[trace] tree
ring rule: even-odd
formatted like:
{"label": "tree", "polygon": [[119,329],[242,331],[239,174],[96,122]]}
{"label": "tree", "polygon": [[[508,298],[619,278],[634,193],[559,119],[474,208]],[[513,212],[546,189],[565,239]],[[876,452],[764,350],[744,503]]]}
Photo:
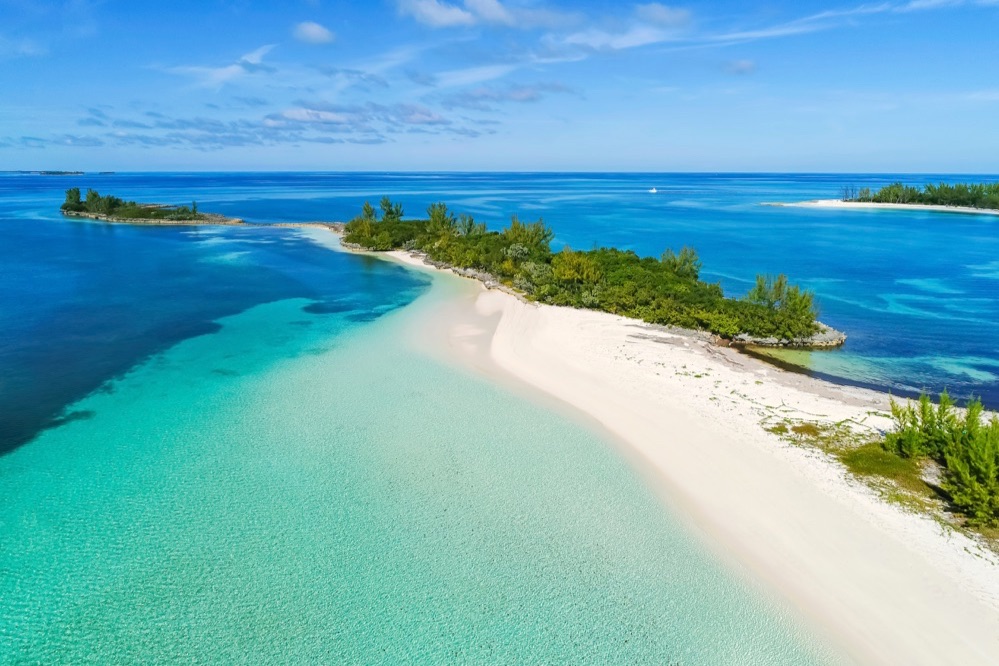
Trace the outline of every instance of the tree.
{"label": "tree", "polygon": [[376,218],[376,212],[373,206],[367,201],[365,201],[362,208],[361,218],[368,221],[374,221]]}
{"label": "tree", "polygon": [[523,224],[515,214],[511,219],[511,225],[501,233],[508,244],[519,244],[527,247],[534,257],[550,253],[550,243],[554,236],[554,232],[544,224],[542,219],[532,223]]}
{"label": "tree", "polygon": [[661,261],[665,267],[682,279],[697,281],[699,277],[699,273],[702,265],[697,253],[694,249],[685,245],[677,255],[672,249],[667,249],[661,257]]}
{"label": "tree", "polygon": [[66,210],[78,210],[82,205],[80,188],[75,187],[66,190],[66,197],[62,208]]}
{"label": "tree", "polygon": [[599,283],[602,276],[598,264],[586,253],[573,251],[567,246],[552,258],[552,268],[554,280],[563,285],[570,286],[593,286]]}
{"label": "tree", "polygon": [[91,188],[87,190],[85,203],[86,210],[90,212],[100,212],[101,196],[98,191]]}
{"label": "tree", "polygon": [[457,224],[454,216],[443,202],[438,202],[430,205],[427,210],[428,217],[427,232],[429,235],[437,239],[449,238],[453,236],[457,235]]}
{"label": "tree", "polygon": [[458,215],[457,224],[457,230],[459,235],[466,238],[470,238],[474,236],[479,236],[486,233],[486,228],[484,224],[475,222],[473,217],[470,214],[462,213]]}
{"label": "tree", "polygon": [[393,204],[388,196],[384,196],[380,201],[380,205],[383,215],[382,217],[383,221],[400,221],[403,216],[403,209],[401,204]]}

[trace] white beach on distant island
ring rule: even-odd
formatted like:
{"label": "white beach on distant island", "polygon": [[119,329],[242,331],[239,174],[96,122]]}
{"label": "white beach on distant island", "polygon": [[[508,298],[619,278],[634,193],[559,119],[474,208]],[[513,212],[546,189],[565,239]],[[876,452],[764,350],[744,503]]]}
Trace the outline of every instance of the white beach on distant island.
{"label": "white beach on distant island", "polygon": [[866,209],[923,211],[985,215],[999,215],[999,209],[989,209],[964,206],[933,205],[925,204],[904,204],[846,201],[835,199],[824,199],[799,202],[767,202],[762,205],[781,207],[825,208],[838,209]]}
{"label": "white beach on distant island", "polygon": [[[456,277],[451,297],[434,300],[413,325],[412,340],[451,363],[458,363],[578,419],[619,443],[621,450],[664,501],[710,549],[748,579],[764,582],[815,629],[859,664],[999,664],[999,558],[991,550],[927,517],[885,502],[874,490],[848,476],[841,465],[817,450],[788,443],[762,427],[766,419],[793,418],[825,422],[855,421],[860,427],[887,429],[888,396],[786,372],[692,334],[674,333],[633,320],[604,313],[528,303],[511,294]],[[428,272],[421,258],[399,251],[387,253],[392,259]]]}

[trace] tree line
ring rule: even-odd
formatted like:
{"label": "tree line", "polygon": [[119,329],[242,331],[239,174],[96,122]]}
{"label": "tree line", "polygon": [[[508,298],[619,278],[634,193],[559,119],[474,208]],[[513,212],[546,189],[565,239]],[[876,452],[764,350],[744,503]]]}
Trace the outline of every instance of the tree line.
{"label": "tree line", "polygon": [[127,219],[199,220],[205,217],[197,211],[197,202],[192,202],[191,206],[158,206],[142,205],[132,201],[126,201],[112,195],[102,195],[94,189],[88,189],[84,198],[79,187],[67,189],[64,202],[61,207],[62,211],[70,213],[87,213]]}
{"label": "tree line", "polygon": [[896,182],[874,191],[867,187],[859,189],[850,185],[843,189],[842,197],[843,201],[861,202],[958,206],[986,209],[999,209],[999,183],[951,184],[941,182],[936,185],[928,184],[920,188]]}
{"label": "tree line", "polygon": [[659,258],[642,257],[629,250],[602,247],[582,252],[568,247],[553,253],[550,247],[555,233],[540,220],[524,223],[514,215],[508,227],[492,232],[470,215],[453,213],[443,202],[429,205],[425,220],[403,219],[403,208],[386,197],[380,202],[380,213],[366,201],[360,215],[346,224],[344,242],[371,250],[411,249],[425,252],[431,260],[455,267],[483,271],[538,302],[604,311],[662,325],[709,331],[727,339],[744,333],[755,338],[774,338],[784,341],[802,340],[818,332],[817,311],[813,293],[788,282],[786,276],[758,276],[755,286],[742,298],[726,298],[720,284],[700,281],[701,262],[695,250],[684,246],[678,252],[668,248]]}

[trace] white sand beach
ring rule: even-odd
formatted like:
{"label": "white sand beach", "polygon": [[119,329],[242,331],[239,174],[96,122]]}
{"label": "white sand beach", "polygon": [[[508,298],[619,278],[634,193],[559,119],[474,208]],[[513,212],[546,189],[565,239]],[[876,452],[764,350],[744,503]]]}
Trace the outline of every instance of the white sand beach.
{"label": "white sand beach", "polygon": [[[533,304],[464,279],[453,296],[437,303],[416,323],[413,338],[433,351],[575,416],[606,434],[696,535],[737,571],[765,584],[820,632],[860,664],[999,664],[999,558],[970,539],[884,501],[872,489],[849,477],[840,465],[817,450],[794,445],[765,430],[763,421],[783,417],[826,422],[854,421],[858,428],[887,428],[887,395],[831,384],[778,369],[694,335],[670,332],[609,314]],[[420,259],[395,251],[392,258],[427,271]]]}
{"label": "white sand beach", "polygon": [[763,204],[768,206],[787,207],[822,208],[863,210],[863,209],[924,211],[984,215],[999,215],[999,210],[957,206],[913,204],[901,204],[847,201],[832,199],[824,199],[799,202],[785,203],[776,202]]}

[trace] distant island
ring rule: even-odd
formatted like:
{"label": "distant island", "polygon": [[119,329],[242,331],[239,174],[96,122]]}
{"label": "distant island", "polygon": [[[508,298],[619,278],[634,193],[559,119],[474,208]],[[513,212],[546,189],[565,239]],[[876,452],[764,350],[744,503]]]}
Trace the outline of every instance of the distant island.
{"label": "distant island", "polygon": [[85,172],[81,171],[42,170],[40,171],[18,170],[5,172],[1,173],[11,173],[21,175],[34,175],[51,176],[84,175]]}
{"label": "distant island", "polygon": [[999,210],[999,183],[951,184],[941,182],[937,185],[928,184],[920,188],[906,185],[900,182],[896,182],[874,191],[867,187],[858,189],[852,186],[844,187],[841,201],[848,202],[947,206]]}
{"label": "distant island", "polygon": [[75,187],[66,190],[65,200],[61,207],[62,213],[67,216],[88,218],[111,222],[142,224],[204,224],[233,225],[244,224],[243,220],[214,214],[205,214],[198,211],[196,202],[192,202],[190,206],[172,206],[157,204],[142,204],[131,201],[127,201],[112,195],[101,195],[97,190],[88,189],[83,199],[80,188]]}
{"label": "distant island", "polygon": [[340,234],[345,226],[342,222],[322,221],[280,222],[256,222],[250,225],[240,218],[234,218],[215,213],[200,212],[195,201],[189,207],[127,201],[112,195],[102,195],[96,190],[89,188],[84,199],[79,188],[66,189],[65,200],[60,209],[64,216],[91,219],[109,223],[136,225],[166,226],[173,225],[202,226],[235,226],[242,225],[260,227],[309,228],[321,228]]}
{"label": "distant island", "polygon": [[898,181],[874,191],[868,187],[858,188],[854,186],[844,186],[840,199],[828,199],[791,203],[768,203],[763,205],[798,207],[891,209],[918,209],[940,212],[986,215],[999,215],[999,183],[953,184],[941,183],[937,185],[929,184],[922,187],[909,186]]}
{"label": "distant island", "polygon": [[430,205],[426,220],[404,220],[402,206],[382,198],[380,220],[372,204],[365,202],[361,214],[346,224],[343,239],[345,246],[372,251],[405,250],[423,253],[431,263],[486,282],[504,285],[529,299],[543,303],[604,311],[661,325],[707,331],[738,344],[770,346],[827,347],[842,345],[846,336],[819,323],[813,293],[790,284],[785,276],[757,276],[755,285],[744,298],[726,298],[720,285],[700,281],[701,260],[693,249],[684,246],[679,252],[669,249],[658,259],[609,247],[577,252],[567,247],[556,253],[549,248],[555,233],[540,220],[524,224],[515,215],[509,226],[499,231],[490,231],[467,214],[454,215],[443,202]]}

